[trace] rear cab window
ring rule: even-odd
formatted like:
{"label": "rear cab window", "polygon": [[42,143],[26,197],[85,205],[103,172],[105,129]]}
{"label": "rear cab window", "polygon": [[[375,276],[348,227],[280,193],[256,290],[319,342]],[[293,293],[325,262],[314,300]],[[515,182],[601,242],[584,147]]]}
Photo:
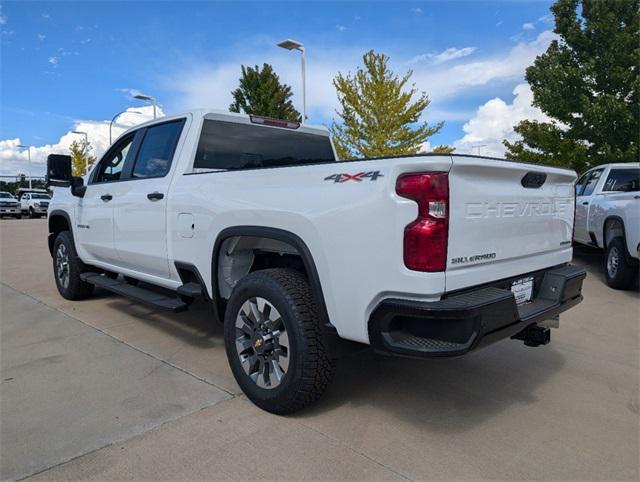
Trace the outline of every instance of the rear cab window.
{"label": "rear cab window", "polygon": [[612,168],[604,184],[603,192],[638,192],[640,189],[640,169],[634,168]]}
{"label": "rear cab window", "polygon": [[233,170],[267,168],[332,162],[336,161],[329,136],[302,132],[291,129],[268,127],[260,125],[211,120],[205,119],[194,162],[194,171],[205,170]]}

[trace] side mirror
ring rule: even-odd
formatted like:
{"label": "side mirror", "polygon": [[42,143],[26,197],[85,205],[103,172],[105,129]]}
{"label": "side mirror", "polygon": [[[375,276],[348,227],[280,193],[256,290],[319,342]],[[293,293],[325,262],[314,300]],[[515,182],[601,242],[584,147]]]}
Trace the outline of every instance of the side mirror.
{"label": "side mirror", "polygon": [[78,177],[74,176],[71,181],[71,195],[82,198],[85,194],[87,188],[84,184],[84,181],[82,177]]}
{"label": "side mirror", "polygon": [[69,187],[72,183],[72,166],[71,157],[66,155],[51,154],[47,158],[46,186],[54,186]]}

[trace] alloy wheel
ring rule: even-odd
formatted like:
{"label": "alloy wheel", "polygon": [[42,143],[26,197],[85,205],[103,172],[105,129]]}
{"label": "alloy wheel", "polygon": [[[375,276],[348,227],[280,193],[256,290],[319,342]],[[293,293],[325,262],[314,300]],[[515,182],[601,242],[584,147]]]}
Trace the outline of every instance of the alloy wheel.
{"label": "alloy wheel", "polygon": [[254,297],[245,301],[238,312],[235,323],[235,346],[244,371],[257,386],[264,389],[272,389],[280,385],[289,367],[290,355],[290,347],[289,338],[286,328],[279,312],[269,301],[260,297]]}
{"label": "alloy wheel", "polygon": [[64,288],[68,288],[70,279],[69,264],[69,253],[67,248],[64,244],[60,244],[56,253],[56,276],[60,285]]}
{"label": "alloy wheel", "polygon": [[607,268],[608,274],[610,278],[614,278],[616,275],[619,267],[620,261],[620,255],[619,251],[617,247],[614,246],[610,248],[608,257],[607,262]]}

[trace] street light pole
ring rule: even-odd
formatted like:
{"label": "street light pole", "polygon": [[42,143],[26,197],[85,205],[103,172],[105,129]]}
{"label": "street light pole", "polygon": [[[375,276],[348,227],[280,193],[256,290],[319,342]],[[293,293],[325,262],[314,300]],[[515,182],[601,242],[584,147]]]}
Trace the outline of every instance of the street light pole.
{"label": "street light pole", "polygon": [[[85,148],[89,147],[88,146],[88,133],[83,131],[72,131],[73,134],[84,135],[85,137]],[[88,174],[88,159],[86,155],[85,158],[85,175]]]}
{"label": "street light pole", "polygon": [[138,94],[133,97],[136,99],[148,102],[151,102],[153,106],[153,118],[156,119],[157,104],[156,99],[155,97],[143,94]]}
{"label": "street light pole", "polygon": [[306,111],[306,52],[305,48],[303,44],[297,41],[291,39],[287,39],[280,42],[276,46],[289,50],[297,50],[301,52],[301,61],[302,83],[302,102],[303,106],[302,123],[305,123],[307,118]]}
{"label": "street light pole", "polygon": [[118,117],[123,114],[128,113],[133,113],[142,115],[142,113],[137,111],[131,111],[125,110],[118,113],[114,116],[110,122],[109,129],[109,145],[113,144],[112,143],[112,127]]}
{"label": "street light pole", "polygon": [[32,189],[32,184],[31,167],[30,146],[23,145],[19,145],[16,147],[22,148],[26,148],[28,153],[28,165],[29,183],[29,189]]}

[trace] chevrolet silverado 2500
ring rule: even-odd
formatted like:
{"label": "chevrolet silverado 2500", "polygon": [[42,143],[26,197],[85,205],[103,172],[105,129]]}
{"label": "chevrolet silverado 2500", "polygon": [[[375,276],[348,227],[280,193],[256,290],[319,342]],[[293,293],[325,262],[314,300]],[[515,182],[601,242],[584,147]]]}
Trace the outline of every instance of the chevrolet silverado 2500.
{"label": "chevrolet silverado 2500", "polygon": [[140,125],[123,134],[105,153],[86,179],[71,176],[70,158],[52,155],[48,161],[48,183],[57,187],[48,213],[49,239],[56,285],[64,298],[76,300],[88,297],[96,286],[166,310],[182,311],[196,298],[211,302],[215,317],[224,322],[225,347],[232,372],[243,391],[256,405],[275,413],[290,413],[315,401],[326,388],[334,372],[335,358],[348,344],[367,344],[380,353],[420,358],[459,356],[502,339],[515,338],[533,346],[546,344],[559,314],[580,302],[584,269],[571,265],[575,172],[562,169],[462,155],[420,155],[352,161],[338,161],[327,129],[262,117],[198,110]]}
{"label": "chevrolet silverado 2500", "polygon": [[640,165],[636,163],[620,163],[596,166],[581,176],[576,185],[576,215],[574,237],[575,242],[603,249],[605,253],[605,272],[607,284],[616,289],[629,289],[638,277],[638,260],[640,252]]}

